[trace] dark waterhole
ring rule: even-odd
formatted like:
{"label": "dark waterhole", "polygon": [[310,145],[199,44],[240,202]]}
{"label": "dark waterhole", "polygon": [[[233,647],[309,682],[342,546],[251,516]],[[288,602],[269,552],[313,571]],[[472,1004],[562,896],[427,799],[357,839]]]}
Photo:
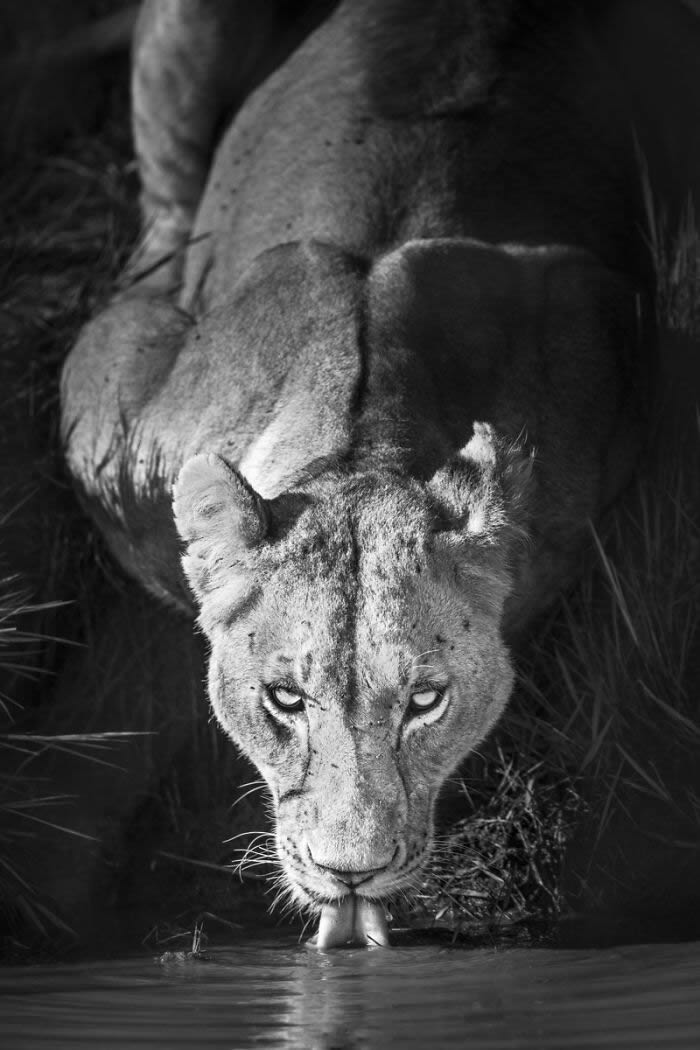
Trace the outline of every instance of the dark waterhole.
{"label": "dark waterhole", "polygon": [[700,943],[639,945],[591,950],[448,948],[419,946],[393,949],[353,949],[323,953],[298,945],[251,941],[211,952],[208,961],[176,958],[164,963],[150,957],[113,961],[0,970],[0,1045],[6,1050],[31,1050],[50,1047],[146,1050],[176,1047],[209,1048],[288,1047],[325,1050],[396,1047],[561,1050],[572,1048],[688,1048],[700,1048]]}

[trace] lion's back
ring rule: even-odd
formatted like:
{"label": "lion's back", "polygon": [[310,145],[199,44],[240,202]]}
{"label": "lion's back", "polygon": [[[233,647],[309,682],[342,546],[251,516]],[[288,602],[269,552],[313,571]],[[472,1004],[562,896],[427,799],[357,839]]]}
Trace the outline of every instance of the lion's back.
{"label": "lion's back", "polygon": [[394,246],[415,238],[466,236],[493,242],[566,243],[582,246],[618,266],[635,219],[633,140],[605,82],[606,72],[591,61],[584,38],[563,5],[560,13],[514,18],[510,1],[489,5],[448,1],[433,7],[415,3],[370,4],[363,0],[342,4],[246,102],[224,136],[213,163],[189,254],[183,299],[189,307],[204,287],[208,305],[221,300],[260,252],[283,243],[315,240],[335,244],[350,254],[371,259]]}

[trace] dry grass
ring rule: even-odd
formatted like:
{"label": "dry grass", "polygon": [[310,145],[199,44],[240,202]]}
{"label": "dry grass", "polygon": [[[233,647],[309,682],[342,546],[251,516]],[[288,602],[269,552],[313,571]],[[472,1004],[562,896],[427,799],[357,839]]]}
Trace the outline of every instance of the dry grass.
{"label": "dry grass", "polygon": [[133,192],[127,131],[121,118],[107,126],[99,137],[72,142],[56,157],[29,150],[5,172],[0,191],[0,308],[3,432],[0,436],[0,560],[15,574],[0,580],[0,921],[9,951],[69,932],[63,917],[36,890],[33,877],[45,832],[62,831],[66,836],[85,837],[71,825],[71,798],[35,772],[39,760],[51,751],[75,762],[77,775],[84,764],[112,762],[122,740],[121,733],[62,732],[60,726],[45,732],[58,673],[66,658],[68,645],[84,636],[84,600],[102,571],[99,543],[77,509],[63,473],[57,431],[57,380],[59,367],[79,328],[107,291],[122,261],[134,226]]}
{"label": "dry grass", "polygon": [[671,233],[666,209],[655,200],[646,167],[642,159],[642,181],[648,233],[648,243],[657,276],[657,313],[667,330],[687,333],[696,337],[700,331],[700,237],[693,199],[689,197],[680,219],[675,236]]}
{"label": "dry grass", "polygon": [[47,829],[78,838],[88,837],[71,826],[60,823],[60,814],[74,798],[54,793],[52,787],[32,772],[36,758],[45,752],[61,752],[79,767],[81,762],[106,763],[113,761],[115,745],[133,735],[129,732],[93,733],[43,733],[20,728],[25,711],[15,698],[15,691],[6,685],[25,679],[40,687],[42,677],[49,672],[41,659],[47,643],[61,641],[22,627],[27,618],[34,624],[44,613],[53,612],[60,603],[48,602],[41,604],[32,601],[16,588],[16,580],[0,580],[0,674],[6,687],[0,695],[0,757],[3,761],[0,773],[0,899],[4,924],[16,949],[24,942],[72,932],[62,916],[38,894],[26,864],[27,853],[41,854],[43,834]]}

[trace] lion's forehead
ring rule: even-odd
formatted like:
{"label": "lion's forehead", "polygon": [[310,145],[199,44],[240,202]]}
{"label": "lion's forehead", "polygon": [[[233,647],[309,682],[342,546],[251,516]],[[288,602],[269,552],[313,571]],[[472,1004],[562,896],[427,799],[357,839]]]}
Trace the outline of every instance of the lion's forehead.
{"label": "lion's forehead", "polygon": [[404,478],[389,481],[371,476],[350,479],[344,484],[338,482],[312,500],[284,541],[271,552],[280,565],[291,557],[305,561],[311,570],[322,575],[341,567],[349,562],[354,565],[366,559],[386,559],[398,566],[407,565],[426,544],[429,539],[433,515],[430,502],[418,484]]}
{"label": "lion's forehead", "polygon": [[417,522],[409,517],[385,517],[370,505],[339,512],[334,516],[326,514],[310,522],[288,541],[284,549],[278,549],[274,563],[268,567],[267,591],[273,601],[277,596],[298,608],[316,610],[323,616],[331,611],[337,617],[352,606],[373,616],[373,604],[384,604],[384,622],[392,608],[399,617],[416,601],[421,585],[425,586],[429,576],[433,583],[439,581],[432,534],[423,521]]}
{"label": "lion's forehead", "polygon": [[437,583],[419,560],[404,572],[369,559],[356,565],[354,572],[340,570],[332,576],[307,576],[298,564],[286,572],[273,592],[263,596],[255,612],[257,640],[261,651],[283,652],[286,659],[295,661],[295,673],[306,680],[313,669],[353,660],[383,671],[395,681],[412,657],[427,647],[432,649],[443,627],[459,617],[465,605],[450,600],[450,591]]}
{"label": "lion's forehead", "polygon": [[[385,684],[405,684],[410,678],[411,668],[419,661],[421,654],[407,645],[393,644],[385,640],[381,640],[360,652],[353,646],[354,661],[347,668],[347,673],[375,692]],[[305,684],[319,678],[338,679],[340,667],[336,659],[337,651],[335,647],[330,649],[315,637],[304,644],[293,648],[286,644],[270,654],[269,664],[279,669],[288,668],[296,680]]]}

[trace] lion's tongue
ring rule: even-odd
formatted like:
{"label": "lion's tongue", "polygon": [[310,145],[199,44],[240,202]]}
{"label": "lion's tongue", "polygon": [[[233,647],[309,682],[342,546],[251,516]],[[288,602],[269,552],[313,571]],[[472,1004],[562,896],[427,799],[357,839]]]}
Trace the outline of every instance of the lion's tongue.
{"label": "lion's tongue", "polygon": [[384,909],[381,905],[350,894],[338,902],[329,903],[323,906],[315,945],[320,948],[329,948],[349,944],[389,946],[389,938]]}

